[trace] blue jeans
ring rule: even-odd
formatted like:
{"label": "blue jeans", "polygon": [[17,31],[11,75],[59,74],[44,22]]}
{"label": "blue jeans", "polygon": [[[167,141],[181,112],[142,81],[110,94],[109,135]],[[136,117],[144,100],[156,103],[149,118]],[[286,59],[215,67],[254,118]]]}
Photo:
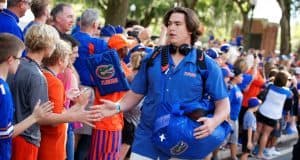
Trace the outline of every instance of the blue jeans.
{"label": "blue jeans", "polygon": [[67,160],[74,160],[74,134],[73,129],[71,123],[69,123],[67,133],[67,143],[66,145],[67,149],[66,147],[67,155]]}

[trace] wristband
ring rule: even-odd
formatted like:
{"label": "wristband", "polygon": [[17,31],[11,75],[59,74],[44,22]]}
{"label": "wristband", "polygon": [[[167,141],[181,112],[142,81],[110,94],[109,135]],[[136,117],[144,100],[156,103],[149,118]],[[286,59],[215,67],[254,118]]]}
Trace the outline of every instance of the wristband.
{"label": "wristband", "polygon": [[121,111],[121,107],[119,103],[117,103],[116,106],[117,113],[119,113]]}

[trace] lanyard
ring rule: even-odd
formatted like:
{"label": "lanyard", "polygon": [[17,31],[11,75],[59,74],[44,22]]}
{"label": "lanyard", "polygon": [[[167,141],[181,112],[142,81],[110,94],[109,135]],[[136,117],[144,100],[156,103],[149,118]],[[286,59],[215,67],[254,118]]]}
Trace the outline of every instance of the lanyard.
{"label": "lanyard", "polygon": [[52,74],[52,75],[56,77],[56,75],[50,68],[46,67],[43,68]]}
{"label": "lanyard", "polygon": [[36,61],[31,58],[27,56],[25,56],[25,58],[28,62],[32,63],[31,62],[35,64],[40,71],[42,71],[41,67],[40,66]]}

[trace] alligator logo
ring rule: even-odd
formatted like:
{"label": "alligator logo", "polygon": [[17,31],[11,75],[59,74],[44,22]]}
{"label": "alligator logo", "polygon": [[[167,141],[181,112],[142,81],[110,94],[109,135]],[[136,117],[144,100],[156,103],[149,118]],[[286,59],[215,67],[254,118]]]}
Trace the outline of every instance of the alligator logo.
{"label": "alligator logo", "polygon": [[182,141],[181,141],[178,143],[170,149],[171,154],[174,155],[179,155],[186,151],[188,148],[188,144]]}
{"label": "alligator logo", "polygon": [[96,69],[96,75],[101,79],[108,79],[112,78],[115,74],[115,70],[113,65],[111,64],[107,64],[109,65],[99,65]]}

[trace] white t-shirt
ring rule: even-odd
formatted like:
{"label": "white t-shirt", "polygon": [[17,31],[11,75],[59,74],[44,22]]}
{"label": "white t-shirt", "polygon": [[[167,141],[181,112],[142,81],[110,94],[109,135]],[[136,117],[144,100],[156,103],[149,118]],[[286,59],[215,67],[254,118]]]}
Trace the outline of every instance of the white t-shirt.
{"label": "white t-shirt", "polygon": [[266,96],[265,100],[261,106],[260,105],[259,111],[261,114],[271,119],[275,119],[276,120],[281,118],[284,105],[285,102],[287,98],[292,98],[292,93],[289,88],[283,87],[278,87],[272,84],[270,84],[269,89]]}

